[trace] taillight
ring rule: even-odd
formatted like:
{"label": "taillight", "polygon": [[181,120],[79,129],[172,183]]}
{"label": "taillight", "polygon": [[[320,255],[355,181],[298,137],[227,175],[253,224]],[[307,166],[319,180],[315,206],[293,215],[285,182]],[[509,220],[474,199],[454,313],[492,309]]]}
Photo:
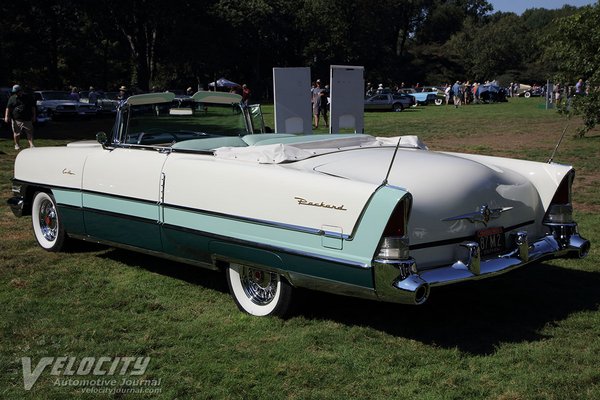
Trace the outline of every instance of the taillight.
{"label": "taillight", "polygon": [[572,208],[571,204],[552,204],[549,208],[544,219],[544,223],[549,224],[569,224],[574,222],[572,215]]}
{"label": "taillight", "polygon": [[552,200],[551,204],[571,204],[571,188],[575,175],[575,171],[571,170],[563,179],[556,192]]}
{"label": "taillight", "polygon": [[564,177],[555,194],[544,218],[544,224],[569,224],[573,223],[571,197],[571,188],[575,174],[574,170],[572,170]]}
{"label": "taillight", "polygon": [[411,204],[410,196],[406,196],[397,204],[384,230],[379,249],[377,258],[383,260],[390,260],[405,259],[409,258],[409,241],[407,233],[407,227]]}

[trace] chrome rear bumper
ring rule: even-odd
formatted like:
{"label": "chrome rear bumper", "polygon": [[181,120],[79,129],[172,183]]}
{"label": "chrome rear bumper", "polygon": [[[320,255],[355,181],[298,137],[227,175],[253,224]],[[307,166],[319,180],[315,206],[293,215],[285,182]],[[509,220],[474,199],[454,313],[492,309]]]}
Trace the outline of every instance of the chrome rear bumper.
{"label": "chrome rear bumper", "polygon": [[562,257],[585,257],[590,250],[590,242],[579,235],[575,223],[568,226],[561,226],[561,230],[553,230],[554,233],[529,244],[526,232],[519,232],[511,237],[513,248],[508,253],[487,259],[481,259],[479,246],[478,242],[464,242],[458,247],[456,260],[453,264],[421,271],[417,270],[415,259],[401,260],[374,260],[375,285],[378,298],[383,301],[407,304],[423,304],[429,296],[430,287],[439,286],[472,280],[485,279],[505,273],[531,263],[544,259]]}
{"label": "chrome rear bumper", "polygon": [[7,204],[11,209],[11,210],[16,217],[20,217],[24,215],[24,200],[22,196],[15,196],[13,197],[12,197],[7,200]]}

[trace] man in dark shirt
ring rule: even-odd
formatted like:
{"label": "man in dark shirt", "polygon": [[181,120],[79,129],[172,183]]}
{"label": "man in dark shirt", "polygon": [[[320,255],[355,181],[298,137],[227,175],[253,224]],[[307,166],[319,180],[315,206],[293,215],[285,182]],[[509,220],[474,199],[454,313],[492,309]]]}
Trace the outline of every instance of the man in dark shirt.
{"label": "man in dark shirt", "polygon": [[11,125],[13,132],[15,147],[15,151],[20,149],[19,141],[22,133],[26,133],[30,148],[34,147],[33,142],[33,122],[36,117],[36,107],[35,103],[31,97],[23,92],[22,88],[18,85],[14,85],[12,89],[12,94],[8,101],[5,114],[5,122]]}

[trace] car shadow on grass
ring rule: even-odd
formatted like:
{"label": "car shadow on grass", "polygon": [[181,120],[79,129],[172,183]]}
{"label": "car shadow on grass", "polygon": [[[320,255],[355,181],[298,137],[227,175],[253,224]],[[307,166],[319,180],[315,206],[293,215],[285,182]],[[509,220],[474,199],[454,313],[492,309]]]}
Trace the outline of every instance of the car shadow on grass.
{"label": "car shadow on grass", "polygon": [[192,265],[169,260],[153,256],[126,250],[111,248],[111,249],[99,255],[100,257],[128,265],[128,266],[141,268],[154,273],[180,280],[209,289],[216,290],[223,293],[228,293],[228,289],[224,274],[220,271],[216,271]]}
{"label": "car shadow on grass", "polygon": [[308,291],[303,295],[302,303],[296,312],[306,318],[330,320],[349,325],[367,326],[391,335],[413,339],[429,345],[458,349],[464,352],[483,355],[491,354],[503,343],[516,343],[541,340],[547,337],[541,331],[547,326],[555,326],[574,313],[582,311],[596,311],[600,302],[600,273],[587,272],[567,269],[545,264],[537,264],[495,279],[432,289],[429,301],[423,306],[401,305],[349,298]]}
{"label": "car shadow on grass", "polygon": [[[295,291],[293,309],[289,318],[301,317],[311,320],[330,320],[347,325],[368,327],[395,336],[415,340],[430,345],[445,348],[456,348],[463,352],[481,355],[491,354],[503,343],[515,343],[537,341],[547,338],[541,331],[546,327],[555,326],[574,313],[582,311],[596,311],[600,302],[600,273],[573,270],[541,263],[492,279],[443,287],[433,288],[428,302],[421,306],[402,305],[335,295],[303,289]],[[98,256],[145,270],[228,294],[227,284],[223,273],[120,249],[111,249]]]}

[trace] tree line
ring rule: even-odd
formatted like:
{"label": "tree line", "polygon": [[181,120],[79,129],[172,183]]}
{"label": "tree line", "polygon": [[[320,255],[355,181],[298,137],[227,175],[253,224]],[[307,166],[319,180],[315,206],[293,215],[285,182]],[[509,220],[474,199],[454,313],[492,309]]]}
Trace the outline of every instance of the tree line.
{"label": "tree line", "polygon": [[457,80],[541,83],[563,72],[565,79],[576,79],[579,72],[562,67],[570,49],[560,47],[568,19],[599,6],[582,8],[567,6],[557,10],[530,9],[520,16],[513,13],[493,12],[492,6],[486,0],[245,0],[198,0],[194,1],[134,0],[73,1],[63,0],[22,0],[0,4],[0,86],[9,86],[16,82],[32,88],[55,89],[92,86],[108,90],[124,85],[144,91],[154,86],[164,89],[206,87],[207,83],[223,76],[240,83],[248,83],[257,95],[268,98],[271,88],[273,67],[310,66],[314,77],[327,78],[330,65],[360,65],[365,67],[366,79],[377,83],[438,84]]}

